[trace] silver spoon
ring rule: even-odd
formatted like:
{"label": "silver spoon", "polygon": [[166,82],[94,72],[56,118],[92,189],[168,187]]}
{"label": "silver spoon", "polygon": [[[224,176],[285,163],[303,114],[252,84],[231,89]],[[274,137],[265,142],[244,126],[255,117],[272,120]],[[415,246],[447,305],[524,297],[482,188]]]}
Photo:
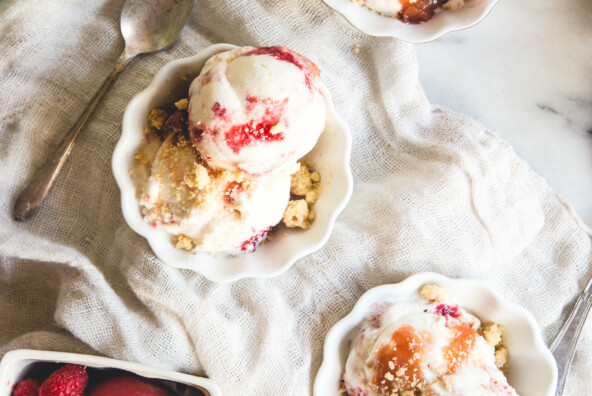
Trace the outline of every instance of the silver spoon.
{"label": "silver spoon", "polygon": [[592,307],[592,277],[578,297],[567,319],[551,344],[550,349],[556,361],[558,368],[558,382],[555,396],[562,396],[569,371],[575,355],[578,342],[582,331],[589,313]]}
{"label": "silver spoon", "polygon": [[172,44],[185,24],[193,6],[195,0],[126,0],[122,10],[120,24],[120,29],[125,42],[125,47],[116,66],[109,77],[103,84],[73,128],[59,147],[57,151],[43,166],[32,179],[16,200],[13,212],[14,219],[18,221],[24,221],[36,213],[43,201],[72,149],[75,139],[84,126],[100,100],[123,69],[136,55],[158,51]]}

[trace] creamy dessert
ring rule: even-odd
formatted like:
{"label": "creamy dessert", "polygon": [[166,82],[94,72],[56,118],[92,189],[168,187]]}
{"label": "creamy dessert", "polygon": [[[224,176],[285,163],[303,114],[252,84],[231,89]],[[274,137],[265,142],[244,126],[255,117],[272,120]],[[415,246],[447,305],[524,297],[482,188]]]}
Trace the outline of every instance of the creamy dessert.
{"label": "creamy dessert", "polygon": [[310,206],[318,199],[320,175],[300,161],[315,145],[325,126],[325,102],[320,90],[319,70],[311,61],[283,47],[244,47],[218,54],[208,60],[197,78],[191,82],[188,99],[182,99],[175,103],[175,112],[154,108],[147,117],[151,127],[146,130],[146,143],[136,154],[137,168],[133,171],[141,186],[138,197],[144,219],[153,227],[168,232],[175,247],[187,250],[227,253],[252,252],[282,220],[287,227],[309,228],[315,216]]}
{"label": "creamy dessert", "polygon": [[216,55],[207,61],[198,78],[193,81],[189,90],[189,129],[191,138],[200,153],[212,167],[245,172],[252,175],[258,175],[281,171],[292,172],[297,161],[313,148],[325,125],[325,103],[318,87],[320,71],[311,61],[283,47],[245,47]]}
{"label": "creamy dessert", "polygon": [[437,395],[448,396],[457,395],[470,396],[479,395],[483,396],[516,395],[515,391],[508,383],[502,370],[507,363],[507,350],[503,345],[503,327],[492,323],[484,324],[476,317],[470,314],[457,305],[446,300],[442,289],[434,285],[427,285],[422,288],[418,297],[409,301],[381,304],[363,321],[357,336],[353,341],[343,377],[344,388],[349,396],[364,396],[381,395],[396,396]]}
{"label": "creamy dessert", "polygon": [[395,17],[406,23],[416,24],[426,22],[433,17],[434,13],[439,9],[453,10],[464,6],[467,0],[351,0],[355,3],[360,4],[371,10],[386,16]]}

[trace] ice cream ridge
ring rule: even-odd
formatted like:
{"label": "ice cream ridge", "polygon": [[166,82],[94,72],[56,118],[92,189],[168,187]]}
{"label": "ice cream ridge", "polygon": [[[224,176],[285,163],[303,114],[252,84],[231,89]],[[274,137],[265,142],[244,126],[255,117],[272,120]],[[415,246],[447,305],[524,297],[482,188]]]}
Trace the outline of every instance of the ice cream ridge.
{"label": "ice cream ridge", "polygon": [[[316,200],[319,175],[298,163],[315,145],[325,127],[326,107],[320,88],[320,71],[312,61],[286,48],[277,47],[244,47],[218,54],[209,59],[189,87],[188,100],[177,104],[178,111],[171,115],[154,113],[149,117],[153,126],[159,130],[162,143],[146,161],[151,163],[150,175],[144,187],[140,202],[144,219],[156,228],[165,230],[174,237],[175,246],[186,250],[228,253],[251,252],[283,218],[286,225],[307,228],[314,217],[309,207]],[[301,200],[291,200],[291,194],[302,195]],[[294,191],[304,184],[309,190]]]}
{"label": "ice cream ridge", "polygon": [[343,377],[344,386],[348,396],[414,396],[418,395],[429,396],[486,396],[517,395],[515,390],[509,385],[502,369],[507,363],[507,350],[503,345],[503,328],[495,323],[482,324],[480,320],[453,303],[445,301],[442,297],[442,289],[435,285],[425,285],[421,292],[422,297],[408,301],[381,304],[364,320],[351,348]]}

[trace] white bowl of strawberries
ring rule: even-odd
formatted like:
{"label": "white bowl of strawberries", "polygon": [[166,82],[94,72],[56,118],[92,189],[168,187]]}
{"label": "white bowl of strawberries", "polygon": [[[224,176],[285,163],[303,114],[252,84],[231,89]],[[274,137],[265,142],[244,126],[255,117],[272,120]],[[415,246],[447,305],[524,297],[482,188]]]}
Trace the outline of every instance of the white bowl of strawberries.
{"label": "white bowl of strawberries", "polygon": [[28,350],[17,350],[6,353],[0,363],[0,396],[172,396],[221,396],[221,392],[215,383],[208,379],[172,371],[155,368],[139,364],[97,356],[60,352]]}

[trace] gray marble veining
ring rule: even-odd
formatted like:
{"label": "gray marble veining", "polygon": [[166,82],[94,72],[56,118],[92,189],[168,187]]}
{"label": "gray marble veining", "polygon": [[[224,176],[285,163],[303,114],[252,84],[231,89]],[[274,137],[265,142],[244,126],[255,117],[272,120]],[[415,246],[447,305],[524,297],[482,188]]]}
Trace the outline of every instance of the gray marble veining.
{"label": "gray marble veining", "polygon": [[420,80],[430,101],[468,115],[478,120],[510,142],[518,154],[524,159],[569,203],[588,226],[592,225],[592,25],[590,19],[592,4],[589,0],[573,0],[569,2],[541,2],[534,0],[513,1],[502,0],[485,20],[475,27],[451,33],[436,41],[416,46],[420,68]]}

